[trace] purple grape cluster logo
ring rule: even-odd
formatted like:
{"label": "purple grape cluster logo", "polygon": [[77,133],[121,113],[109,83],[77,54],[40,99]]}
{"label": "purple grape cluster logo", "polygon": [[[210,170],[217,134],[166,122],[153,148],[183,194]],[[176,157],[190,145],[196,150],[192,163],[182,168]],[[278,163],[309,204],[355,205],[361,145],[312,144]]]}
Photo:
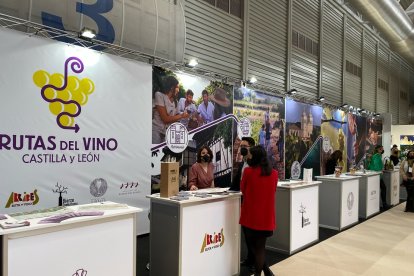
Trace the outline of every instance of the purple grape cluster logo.
{"label": "purple grape cluster logo", "polygon": [[50,111],[56,118],[56,122],[59,127],[66,130],[72,130],[77,133],[80,129],[79,125],[75,123],[75,118],[79,116],[81,112],[81,107],[85,105],[88,101],[89,95],[93,93],[95,88],[94,82],[87,78],[80,79],[75,76],[68,76],[69,67],[75,74],[80,74],[84,69],[83,61],[76,57],[70,57],[65,61],[64,70],[64,74],[56,73],[51,74],[43,70],[36,71],[33,75],[33,80],[36,86],[41,87],[41,95],[44,101],[48,102]]}
{"label": "purple grape cluster logo", "polygon": [[87,271],[83,269],[79,269],[71,276],[85,276],[87,275]]}

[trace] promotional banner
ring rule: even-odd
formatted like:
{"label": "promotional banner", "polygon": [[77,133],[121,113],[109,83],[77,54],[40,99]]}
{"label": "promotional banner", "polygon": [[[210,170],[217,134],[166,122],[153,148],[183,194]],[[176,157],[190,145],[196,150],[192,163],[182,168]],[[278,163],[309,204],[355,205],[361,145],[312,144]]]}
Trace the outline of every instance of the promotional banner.
{"label": "promotional banner", "polygon": [[[320,154],[322,137],[321,136],[321,129],[322,107],[303,103],[288,99],[286,102],[286,140],[285,145],[286,179],[292,178],[291,171],[295,172],[294,177],[299,178],[302,170],[299,168],[312,168],[314,176],[320,175]],[[292,165],[294,169],[292,171]]]}
{"label": "promotional banner", "polygon": [[349,112],[347,115],[347,167],[350,168],[353,166],[360,167],[360,165],[365,165],[366,151],[365,145],[366,143],[366,134],[367,118]]}
{"label": "promotional banner", "polygon": [[[283,98],[269,95],[263,92],[253,90],[242,86],[235,90],[234,101],[234,113],[240,122],[246,122],[250,125],[249,132],[241,136],[249,136],[255,139],[256,145],[262,145],[266,150],[269,158],[274,169],[278,170],[280,180],[284,178],[285,171],[284,156],[284,132],[285,106]],[[236,137],[234,145],[235,150],[233,159],[237,162],[241,162],[241,157],[239,151],[240,137]]]}
{"label": "promotional banner", "polygon": [[[124,1],[106,0],[81,1],[75,0],[39,0],[33,1],[29,0],[9,1],[0,1],[0,11],[4,14],[46,26],[38,31],[46,31],[49,27],[54,29],[63,30],[69,33],[78,33],[85,27],[97,33],[95,40],[122,46],[128,49],[174,61],[182,62],[184,56],[185,28],[183,4],[181,0],[168,1],[162,0],[128,0]],[[57,35],[58,32],[54,31],[50,34],[53,39],[72,44],[77,44],[75,40],[64,35]],[[101,51],[107,50],[102,46],[89,45],[94,49]]]}
{"label": "promotional banner", "polygon": [[[149,205],[145,197],[150,191],[150,164],[146,161],[149,153],[150,141],[150,134],[151,78],[151,66],[96,52],[86,49],[34,37],[30,37],[14,31],[0,30],[0,53],[2,64],[0,79],[1,106],[0,137],[0,213],[24,212],[61,205],[70,205],[106,201],[113,201],[147,209]],[[145,233],[150,230],[146,212],[142,212],[138,219],[138,233]]]}
{"label": "promotional banner", "polygon": [[179,162],[179,182],[180,189],[189,189],[190,169],[201,160],[196,156],[203,147],[207,147],[209,158],[210,168],[213,172],[214,180],[207,184],[217,187],[229,187],[231,183],[232,159],[232,146],[235,118],[233,114],[233,86],[199,77],[186,74],[175,73],[158,67],[153,67],[153,74],[152,135],[151,176],[152,193],[159,192],[159,187],[161,175],[160,166],[161,162]]}
{"label": "promotional banner", "polygon": [[342,152],[343,160],[339,165],[343,167],[343,171],[346,172],[347,171],[346,162],[347,155],[345,138],[347,128],[346,115],[344,111],[340,110],[333,110],[327,107],[323,108],[323,114],[321,122],[321,134],[323,138],[322,152],[321,157],[321,170],[322,174],[325,174],[325,165],[328,159],[334,151],[339,150]]}

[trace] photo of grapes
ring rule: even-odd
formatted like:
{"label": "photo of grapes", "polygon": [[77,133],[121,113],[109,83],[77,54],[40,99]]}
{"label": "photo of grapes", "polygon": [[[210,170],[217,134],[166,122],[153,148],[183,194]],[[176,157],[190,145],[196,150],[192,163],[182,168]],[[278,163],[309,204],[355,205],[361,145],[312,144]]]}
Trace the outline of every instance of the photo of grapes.
{"label": "photo of grapes", "polygon": [[[262,145],[266,150],[270,161],[274,169],[278,171],[280,179],[284,179],[284,125],[285,111],[284,98],[269,95],[264,92],[254,90],[244,87],[239,87],[235,88],[234,97],[234,113],[238,119],[247,118],[251,124],[251,136],[255,141],[257,145]],[[234,144],[234,159],[236,163],[241,161],[239,154],[238,156],[240,139],[236,137]]]}
{"label": "photo of grapes", "polygon": [[322,107],[303,103],[288,99],[286,102],[286,123],[285,160],[286,164],[285,171],[285,179],[291,179],[291,168],[294,161],[298,161],[301,166],[301,179],[303,172],[303,168],[313,168],[313,176],[320,175],[320,155],[322,142],[321,129]]}
{"label": "photo of grapes", "polygon": [[367,119],[366,130],[365,151],[367,155],[368,159],[373,153],[376,145],[382,145],[382,139],[383,123],[381,119],[378,119],[374,117],[372,117]]}
{"label": "photo of grapes", "polygon": [[328,159],[333,152],[337,150],[341,151],[343,155],[343,161],[338,165],[342,166],[343,172],[347,171],[346,162],[347,158],[346,141],[345,142],[347,128],[346,113],[341,110],[334,110],[328,107],[324,107],[321,122],[321,134],[322,136],[328,144],[324,144],[322,148],[321,155],[321,170],[322,174],[325,174],[325,165]]}

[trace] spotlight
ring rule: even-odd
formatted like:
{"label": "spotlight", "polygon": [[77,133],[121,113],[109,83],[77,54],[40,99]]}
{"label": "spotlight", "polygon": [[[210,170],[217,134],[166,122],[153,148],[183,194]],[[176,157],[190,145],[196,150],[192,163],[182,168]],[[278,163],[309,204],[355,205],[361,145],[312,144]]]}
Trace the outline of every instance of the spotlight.
{"label": "spotlight", "polygon": [[250,84],[253,84],[257,82],[257,78],[253,76],[252,76],[249,81]]}
{"label": "spotlight", "polygon": [[79,38],[85,39],[87,40],[91,40],[95,38],[96,37],[96,33],[95,30],[85,27],[83,27],[81,31],[79,33]]}
{"label": "spotlight", "polygon": [[188,63],[184,64],[188,67],[191,68],[193,68],[198,65],[198,61],[197,60],[193,58],[194,59],[190,59]]}
{"label": "spotlight", "polygon": [[366,113],[366,110],[364,109],[359,108],[357,109],[359,113]]}
{"label": "spotlight", "polygon": [[339,107],[343,108],[347,108],[348,106],[348,104],[346,103],[343,104]]}
{"label": "spotlight", "polygon": [[289,95],[293,95],[297,93],[297,90],[293,88],[293,89],[288,90],[286,94]]}
{"label": "spotlight", "polygon": [[321,102],[325,100],[325,97],[324,96],[320,96],[318,99],[319,102]]}

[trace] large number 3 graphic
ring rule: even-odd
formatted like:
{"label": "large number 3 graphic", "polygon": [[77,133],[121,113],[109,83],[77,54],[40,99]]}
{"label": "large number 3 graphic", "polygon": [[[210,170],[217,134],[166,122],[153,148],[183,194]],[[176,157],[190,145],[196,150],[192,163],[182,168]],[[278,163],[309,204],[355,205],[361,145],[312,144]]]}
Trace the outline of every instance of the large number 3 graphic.
{"label": "large number 3 graphic", "polygon": [[[113,0],[96,0],[96,4],[87,4],[76,2],[76,12],[83,14],[89,17],[94,20],[98,28],[97,36],[96,39],[110,43],[113,43],[115,38],[115,32],[113,27],[110,21],[105,18],[102,14],[109,12],[113,9]],[[41,13],[42,22],[44,25],[52,27],[58,29],[65,30],[63,25],[62,18],[58,16],[44,12]],[[57,40],[69,43],[75,43],[75,40],[68,38],[63,37],[59,37],[55,39]]]}

